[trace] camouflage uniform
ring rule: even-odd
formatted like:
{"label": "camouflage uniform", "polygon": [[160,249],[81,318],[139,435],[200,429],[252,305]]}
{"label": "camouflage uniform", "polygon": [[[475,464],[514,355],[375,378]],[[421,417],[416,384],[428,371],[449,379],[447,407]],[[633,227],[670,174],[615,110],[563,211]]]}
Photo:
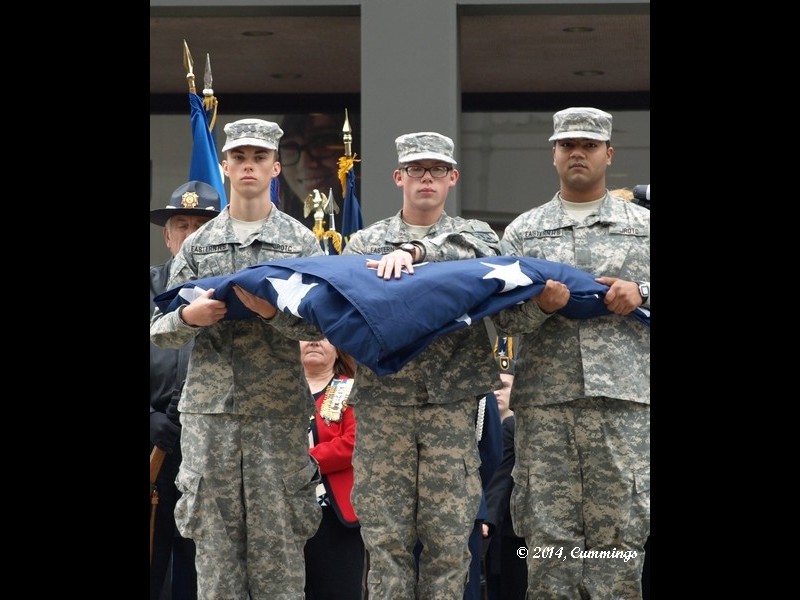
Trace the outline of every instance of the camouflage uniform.
{"label": "camouflage uniform", "polygon": [[[514,483],[511,505],[515,532],[526,538],[529,548],[527,597],[534,600],[594,598],[602,599],[641,598],[641,574],[644,556],[643,545],[650,532],[649,478],[650,466],[650,329],[631,317],[614,315],[582,320],[543,314],[533,299],[493,316],[498,332],[508,335],[526,334],[519,355],[511,403],[516,417]],[[569,264],[599,276],[614,276],[630,281],[650,281],[650,211],[606,194],[597,213],[578,226],[563,212],[558,194],[549,202],[520,215],[506,229],[501,244],[502,254],[535,257]],[[611,557],[589,557],[581,551],[611,551]],[[622,553],[635,550],[637,557],[626,560]]]}
{"label": "camouflage uniform", "polygon": [[[355,481],[351,497],[362,527],[362,536],[369,553],[368,587],[370,600],[454,599],[463,597],[471,556],[467,545],[481,498],[480,461],[475,438],[476,399],[499,387],[500,381],[486,327],[480,322],[437,339],[419,356],[397,373],[379,377],[367,367],[358,368],[352,404],[360,404],[357,440],[354,455]],[[422,240],[429,261],[444,261],[497,255],[499,245],[497,234],[484,222],[443,215]],[[399,213],[354,234],[343,254],[386,254],[412,239]],[[425,547],[420,559],[417,589],[413,551],[418,538]]]}
{"label": "camouflage uniform", "polygon": [[[304,596],[304,543],[317,529],[321,518],[314,490],[319,480],[308,454],[306,432],[308,412],[313,410],[299,356],[298,339],[322,339],[322,334],[308,324],[280,311],[269,323],[262,319],[221,321],[209,327],[190,327],[181,322],[177,311],[166,314],[156,310],[150,325],[151,340],[161,347],[179,347],[195,338],[188,375],[179,406],[182,426],[181,447],[183,459],[176,483],[182,494],[174,512],[181,536],[195,539],[199,598],[209,600],[246,600],[250,594],[250,600],[301,600]],[[228,208],[186,239],[173,264],[168,289],[190,280],[233,273],[254,264],[277,259],[323,254],[314,233],[295,220],[273,208],[263,226],[242,245],[235,236]]]}

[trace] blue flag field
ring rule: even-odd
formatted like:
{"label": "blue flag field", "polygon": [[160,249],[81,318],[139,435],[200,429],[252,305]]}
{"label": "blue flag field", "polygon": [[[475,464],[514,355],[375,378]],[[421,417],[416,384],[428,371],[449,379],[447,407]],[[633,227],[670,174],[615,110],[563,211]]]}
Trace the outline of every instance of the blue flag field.
{"label": "blue flag field", "polygon": [[196,94],[189,92],[190,106],[190,120],[193,138],[193,143],[189,173],[189,180],[196,180],[204,182],[215,188],[220,197],[220,209],[224,208],[227,204],[226,192],[219,162],[214,133],[209,130],[207,118],[202,98]]}

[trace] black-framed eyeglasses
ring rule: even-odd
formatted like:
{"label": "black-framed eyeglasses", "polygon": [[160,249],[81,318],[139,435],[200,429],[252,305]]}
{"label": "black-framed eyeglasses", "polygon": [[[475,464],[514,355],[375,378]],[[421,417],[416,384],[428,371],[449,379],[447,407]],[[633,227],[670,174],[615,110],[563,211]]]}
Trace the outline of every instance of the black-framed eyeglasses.
{"label": "black-framed eyeglasses", "polygon": [[427,168],[417,165],[409,165],[401,168],[410,178],[422,178],[427,170],[433,178],[442,178],[448,175],[452,167],[438,165]]}
{"label": "black-framed eyeglasses", "polygon": [[298,163],[302,152],[304,151],[312,158],[317,160],[330,158],[338,155],[342,155],[344,151],[344,145],[340,136],[329,135],[331,136],[313,136],[307,144],[301,144],[295,141],[280,142],[280,161],[283,166],[291,166]]}

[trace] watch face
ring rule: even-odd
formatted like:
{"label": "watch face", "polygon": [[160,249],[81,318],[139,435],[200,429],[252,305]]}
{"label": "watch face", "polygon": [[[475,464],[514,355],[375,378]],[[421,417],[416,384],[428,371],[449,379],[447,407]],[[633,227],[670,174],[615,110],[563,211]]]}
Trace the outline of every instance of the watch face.
{"label": "watch face", "polygon": [[643,298],[645,298],[649,297],[649,287],[648,285],[640,284],[639,287],[640,294],[641,294]]}

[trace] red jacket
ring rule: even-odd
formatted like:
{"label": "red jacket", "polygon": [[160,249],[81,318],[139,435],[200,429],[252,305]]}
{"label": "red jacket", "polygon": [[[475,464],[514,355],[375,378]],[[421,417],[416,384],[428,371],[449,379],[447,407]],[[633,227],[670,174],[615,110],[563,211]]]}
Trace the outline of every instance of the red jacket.
{"label": "red jacket", "polygon": [[328,494],[328,498],[338,517],[344,525],[354,527],[359,525],[358,520],[351,503],[350,496],[354,479],[352,461],[356,432],[356,422],[352,406],[345,407],[340,421],[327,423],[320,415],[320,408],[325,396],[323,391],[316,400],[315,421],[316,431],[314,438],[315,446],[309,449],[309,453],[319,464],[319,469]]}

